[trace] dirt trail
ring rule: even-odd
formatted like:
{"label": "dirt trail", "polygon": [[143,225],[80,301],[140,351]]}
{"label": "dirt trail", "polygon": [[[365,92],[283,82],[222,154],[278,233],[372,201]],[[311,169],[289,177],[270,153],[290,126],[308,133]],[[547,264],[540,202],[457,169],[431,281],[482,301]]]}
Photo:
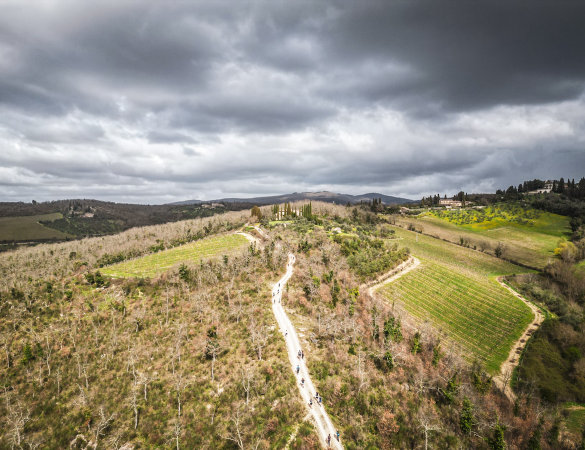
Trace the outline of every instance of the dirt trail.
{"label": "dirt trail", "polygon": [[254,243],[258,246],[260,245],[260,241],[258,238],[247,233],[242,231],[241,231],[234,233],[243,236],[247,239],[252,243]]}
{"label": "dirt trail", "polygon": [[365,286],[368,290],[368,294],[373,297],[376,290],[377,290],[384,285],[395,280],[400,277],[419,266],[421,262],[417,258],[411,255],[408,259],[390,271],[378,278],[373,282],[377,284],[369,286],[367,283]]}
{"label": "dirt trail", "polygon": [[[294,254],[289,254],[286,274],[274,285],[272,292],[272,309],[281,331],[284,336],[287,348],[290,363],[297,380],[297,386],[304,402],[312,418],[318,433],[320,441],[324,448],[328,448],[326,441],[329,434],[331,437],[331,448],[339,449],[343,449],[342,445],[336,438],[336,429],[333,425],[325,409],[324,404],[319,404],[315,399],[316,392],[306,364],[306,358],[299,358],[298,354],[302,349],[297,333],[281,304],[282,291],[288,281],[292,275],[295,258]],[[309,406],[309,400],[312,400],[312,406]],[[304,379],[304,385],[300,384],[302,379]],[[297,375],[297,365],[300,369]]]}
{"label": "dirt trail", "polygon": [[494,382],[512,402],[517,398],[509,385],[513,371],[518,366],[520,357],[529,339],[542,323],[545,318],[541,310],[505,283],[502,276],[497,278],[498,283],[507,289],[515,296],[521,300],[531,309],[534,314],[534,319],[527,327],[522,335],[514,344],[506,360],[501,367],[500,373],[494,378]]}
{"label": "dirt trail", "polygon": [[267,239],[269,237],[267,233],[258,226],[254,225],[253,224],[254,229],[264,238]]}

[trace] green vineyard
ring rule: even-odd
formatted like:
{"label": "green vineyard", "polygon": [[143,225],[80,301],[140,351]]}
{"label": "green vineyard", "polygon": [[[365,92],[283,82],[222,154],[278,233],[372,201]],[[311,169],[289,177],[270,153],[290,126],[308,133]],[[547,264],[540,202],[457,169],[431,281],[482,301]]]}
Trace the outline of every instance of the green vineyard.
{"label": "green vineyard", "polygon": [[123,262],[109,266],[103,269],[102,273],[106,275],[118,278],[125,277],[147,278],[156,276],[167,271],[178,264],[189,261],[197,263],[202,260],[207,260],[224,255],[230,254],[246,246],[249,242],[244,236],[235,234],[230,235],[216,236],[178,247],[147,255],[143,257]]}
{"label": "green vineyard", "polygon": [[495,282],[493,278],[481,278],[465,275],[439,264],[423,260],[420,267],[406,274],[395,282],[386,285],[380,291],[388,300],[399,302],[407,312],[422,321],[428,320],[440,333],[454,341],[462,350],[466,359],[482,361],[490,372],[496,372],[507,357],[513,343],[520,335],[533,318],[533,314],[525,304]]}

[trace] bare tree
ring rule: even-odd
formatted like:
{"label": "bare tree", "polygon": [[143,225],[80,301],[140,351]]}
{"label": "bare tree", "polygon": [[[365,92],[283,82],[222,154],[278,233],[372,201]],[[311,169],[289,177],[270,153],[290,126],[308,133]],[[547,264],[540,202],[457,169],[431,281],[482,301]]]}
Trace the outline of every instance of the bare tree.
{"label": "bare tree", "polygon": [[503,387],[503,393],[506,394],[513,372],[511,368],[509,366],[502,375]]}
{"label": "bare tree", "polygon": [[417,393],[421,396],[430,389],[429,384],[424,374],[420,372],[418,372],[414,377],[413,383],[414,389]]}
{"label": "bare tree", "polygon": [[185,338],[186,334],[186,327],[184,323],[178,323],[175,338],[175,355],[177,359],[179,366],[181,362],[181,352],[182,344]]}
{"label": "bare tree", "polygon": [[11,368],[11,356],[10,351],[12,344],[13,338],[13,334],[11,333],[6,333],[4,336],[3,341],[6,359],[7,368]]}
{"label": "bare tree", "polygon": [[144,309],[145,308],[135,309],[132,315],[132,319],[134,324],[135,329],[135,333],[138,333],[143,325],[145,318],[146,314]]}
{"label": "bare tree", "polygon": [[224,437],[227,439],[232,441],[236,444],[239,449],[244,450],[244,438],[241,426],[242,416],[239,404],[233,411],[230,419],[232,424],[229,428],[228,434]]}
{"label": "bare tree", "polygon": [[100,437],[104,435],[107,429],[113,421],[115,417],[115,413],[113,413],[108,417],[104,410],[104,408],[102,405],[99,412],[99,418],[97,422],[93,431],[94,433],[94,442],[95,448],[97,448]]}
{"label": "bare tree", "polygon": [[81,384],[78,384],[79,394],[80,395],[73,400],[73,404],[79,407],[85,407],[87,404],[87,397],[83,388]]}
{"label": "bare tree", "polygon": [[435,415],[427,408],[423,407],[419,411],[418,417],[420,426],[423,430],[425,442],[424,449],[428,450],[428,436],[431,431],[439,431],[441,428],[437,423]]}
{"label": "bare tree", "polygon": [[166,315],[165,324],[167,326],[168,326],[169,318],[169,294],[168,285],[167,285],[165,293],[166,293],[166,312],[165,317]]}
{"label": "bare tree", "polygon": [[252,342],[258,356],[258,360],[262,360],[262,352],[263,348],[267,345],[268,341],[268,334],[266,328],[261,326],[256,323],[254,316],[250,317],[249,329],[250,335]]}
{"label": "bare tree", "polygon": [[60,367],[58,367],[57,370],[56,381],[57,379],[57,396],[60,396],[60,392],[61,376]]}
{"label": "bare tree", "polygon": [[221,344],[218,339],[208,339],[206,346],[206,354],[207,358],[211,360],[211,380],[214,381],[214,374],[215,362],[222,349]]}
{"label": "bare tree", "polygon": [[148,384],[149,384],[157,379],[156,376],[153,376],[148,374],[144,372],[138,372],[138,380],[139,384],[143,385],[144,400],[147,401],[147,390]]}
{"label": "bare tree", "polygon": [[50,345],[49,338],[49,332],[47,332],[44,337],[45,348],[43,354],[43,358],[45,361],[47,368],[49,377],[51,374],[51,369],[50,360],[52,352],[52,346]]}
{"label": "bare tree", "polygon": [[368,384],[367,375],[365,368],[366,361],[365,360],[364,354],[360,349],[358,352],[358,365],[357,369],[358,375],[360,382],[358,389],[358,392],[360,392],[362,388],[366,386]]}
{"label": "bare tree", "polygon": [[135,383],[131,388],[131,392],[130,403],[134,413],[134,429],[137,429],[138,422],[139,410],[137,396],[138,387]]}
{"label": "bare tree", "polygon": [[7,426],[6,430],[9,441],[13,449],[15,447],[21,448],[21,445],[24,438],[24,427],[30,420],[30,411],[28,408],[24,408],[18,400],[16,404],[12,404],[7,388],[5,386],[4,391],[6,399],[7,414],[6,418]]}
{"label": "bare tree", "polygon": [[241,368],[241,372],[242,378],[241,383],[246,395],[246,407],[249,403],[249,395],[251,391],[251,387],[255,376],[255,366],[245,366]]}
{"label": "bare tree", "polygon": [[174,387],[176,392],[177,398],[177,414],[180,418],[182,414],[182,395],[184,390],[188,383],[183,377],[182,373],[179,371],[175,374],[174,381]]}
{"label": "bare tree", "polygon": [[240,291],[237,292],[235,304],[233,308],[233,312],[236,317],[236,323],[239,323],[243,310],[243,305],[242,296]]}
{"label": "bare tree", "polygon": [[179,450],[180,446],[179,445],[180,436],[181,436],[182,427],[180,419],[178,417],[173,428],[173,439],[175,440],[176,444],[176,450]]}

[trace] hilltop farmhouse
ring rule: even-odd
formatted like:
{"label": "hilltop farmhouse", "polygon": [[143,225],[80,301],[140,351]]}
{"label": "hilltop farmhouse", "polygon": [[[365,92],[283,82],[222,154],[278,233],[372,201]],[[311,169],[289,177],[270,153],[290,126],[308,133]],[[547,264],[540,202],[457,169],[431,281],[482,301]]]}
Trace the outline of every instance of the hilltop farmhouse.
{"label": "hilltop farmhouse", "polygon": [[459,208],[462,207],[462,202],[458,200],[448,199],[441,199],[440,198],[439,203],[440,206],[444,206],[448,208],[457,207]]}

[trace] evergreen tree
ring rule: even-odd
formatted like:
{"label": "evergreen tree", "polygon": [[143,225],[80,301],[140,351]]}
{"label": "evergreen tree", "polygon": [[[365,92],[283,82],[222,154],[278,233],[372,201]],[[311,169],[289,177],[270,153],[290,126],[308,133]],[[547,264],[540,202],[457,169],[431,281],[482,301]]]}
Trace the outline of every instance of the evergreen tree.
{"label": "evergreen tree", "polygon": [[498,422],[498,421],[493,430],[492,436],[488,438],[488,444],[491,450],[506,450],[506,444],[504,434],[506,427]]}
{"label": "evergreen tree", "polygon": [[392,354],[388,351],[384,354],[384,360],[386,364],[387,369],[390,371],[394,368],[394,363]]}
{"label": "evergreen tree", "polygon": [[470,434],[474,424],[474,420],[473,409],[471,402],[466,396],[463,401],[462,412],[461,410],[459,425],[460,423],[460,428],[464,434]]}
{"label": "evergreen tree", "polygon": [[422,351],[422,347],[421,338],[420,332],[416,332],[413,338],[413,340],[411,348],[411,352],[412,354],[416,354]]}
{"label": "evergreen tree", "polygon": [[454,402],[457,395],[459,391],[459,386],[460,388],[459,382],[457,378],[457,373],[455,373],[449,380],[444,390],[441,391],[447,404],[451,404]]}
{"label": "evergreen tree", "polygon": [[22,361],[21,359],[22,364],[26,364],[34,358],[33,352],[30,343],[26,343],[23,349],[23,354]]}
{"label": "evergreen tree", "polygon": [[542,433],[542,420],[541,420],[535,429],[528,442],[526,448],[529,450],[540,450],[541,448],[541,442],[540,444]]}
{"label": "evergreen tree", "polygon": [[262,219],[262,214],[260,208],[256,205],[252,207],[251,212],[251,216],[253,216],[257,217],[258,221]]}
{"label": "evergreen tree", "polygon": [[441,345],[442,344],[438,343],[433,347],[433,351],[432,366],[437,367],[440,360],[442,358],[443,354],[441,350]]}

